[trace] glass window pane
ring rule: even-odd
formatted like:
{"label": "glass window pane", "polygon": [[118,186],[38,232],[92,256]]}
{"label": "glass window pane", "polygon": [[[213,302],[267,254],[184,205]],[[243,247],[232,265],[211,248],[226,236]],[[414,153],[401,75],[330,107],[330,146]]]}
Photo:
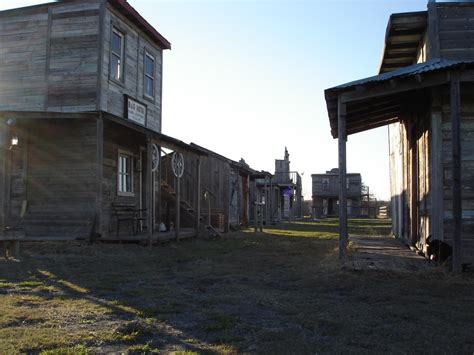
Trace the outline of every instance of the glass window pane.
{"label": "glass window pane", "polygon": [[154,77],[154,59],[148,55],[146,55],[145,58],[145,74],[151,77]]}
{"label": "glass window pane", "polygon": [[145,93],[150,96],[154,96],[154,80],[146,76],[145,79]]}
{"label": "glass window pane", "polygon": [[122,37],[115,32],[113,32],[112,35],[112,44],[111,42],[112,47],[112,51],[118,54],[119,55],[121,55],[122,49]]}
{"label": "glass window pane", "polygon": [[121,63],[120,58],[112,54],[111,59],[111,74],[114,79],[120,80],[121,78]]}

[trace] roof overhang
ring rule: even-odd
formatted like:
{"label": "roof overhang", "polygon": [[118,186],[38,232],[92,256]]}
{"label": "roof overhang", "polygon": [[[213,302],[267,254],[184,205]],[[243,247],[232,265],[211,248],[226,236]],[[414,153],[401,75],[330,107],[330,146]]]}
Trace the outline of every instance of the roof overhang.
{"label": "roof overhang", "polygon": [[422,44],[427,27],[427,11],[416,12],[393,14],[390,16],[386,31],[385,40],[385,44],[379,69],[379,73],[383,73],[411,65],[417,62],[417,54],[419,49]]}
{"label": "roof overhang", "polygon": [[202,156],[207,156],[208,154],[182,141],[167,135],[157,132],[128,120],[119,117],[109,113],[105,112],[101,112],[103,118],[142,133],[150,136],[161,146],[165,148],[180,152],[190,152]]}
{"label": "roof overhang", "polygon": [[464,81],[473,81],[474,62],[434,59],[421,64],[417,64],[367,78],[348,83],[325,90],[325,95],[332,136],[338,138],[338,114],[342,104],[345,108],[346,126],[347,135],[364,131],[397,122],[407,112],[407,102],[414,102],[415,94],[424,93],[425,89],[444,84],[450,81],[450,70],[472,70],[460,78]]}
{"label": "roof overhang", "polygon": [[169,41],[165,38],[150,24],[125,0],[108,0],[109,3],[115,8],[123,15],[145,33],[157,44],[163,49],[171,49],[171,45]]}

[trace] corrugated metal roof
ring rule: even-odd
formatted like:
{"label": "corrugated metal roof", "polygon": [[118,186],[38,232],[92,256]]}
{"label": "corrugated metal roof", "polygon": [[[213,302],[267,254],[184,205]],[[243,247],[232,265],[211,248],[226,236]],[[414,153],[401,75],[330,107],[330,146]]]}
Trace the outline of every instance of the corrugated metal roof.
{"label": "corrugated metal roof", "polygon": [[391,79],[412,76],[424,73],[447,69],[459,66],[465,64],[474,64],[474,61],[464,61],[441,59],[438,58],[429,60],[423,63],[416,64],[388,72],[358,80],[347,83],[331,88],[324,90],[327,94],[339,92],[347,90],[359,85],[362,85],[374,82],[381,82],[391,80]]}

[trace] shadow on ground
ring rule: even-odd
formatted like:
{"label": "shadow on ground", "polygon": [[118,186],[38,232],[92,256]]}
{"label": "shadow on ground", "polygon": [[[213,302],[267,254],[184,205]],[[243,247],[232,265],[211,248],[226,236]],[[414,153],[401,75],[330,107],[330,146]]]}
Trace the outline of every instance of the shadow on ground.
{"label": "shadow on ground", "polygon": [[[22,262],[0,262],[0,349],[5,352],[52,353],[76,353],[126,351],[130,353],[143,353],[179,351],[217,353],[257,352],[290,353],[386,351],[393,352],[433,351],[438,352],[472,352],[474,348],[471,325],[474,314],[473,275],[454,277],[439,269],[416,273],[342,271],[337,261],[337,221],[329,220],[321,222],[300,222],[265,229],[263,233],[233,233],[217,241],[193,240],[150,248],[133,245],[88,245],[56,243],[25,245]],[[350,226],[363,234],[387,226],[355,219]]]}

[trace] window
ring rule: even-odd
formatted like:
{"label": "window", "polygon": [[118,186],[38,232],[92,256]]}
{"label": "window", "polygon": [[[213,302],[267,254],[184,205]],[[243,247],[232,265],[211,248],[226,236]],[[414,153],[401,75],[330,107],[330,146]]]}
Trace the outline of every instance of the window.
{"label": "window", "polygon": [[132,167],[133,163],[133,158],[131,154],[119,151],[118,156],[118,195],[133,195],[133,171]]}
{"label": "window", "polygon": [[110,77],[115,80],[119,81],[123,81],[123,68],[124,46],[124,36],[121,32],[114,28],[112,32],[111,44],[110,71]]}
{"label": "window", "polygon": [[147,52],[145,52],[144,71],[144,90],[145,96],[152,98],[154,98],[155,91],[155,87],[154,83],[155,79],[155,58]]}
{"label": "window", "polygon": [[346,189],[349,189],[350,187],[350,179],[348,178],[346,178]]}
{"label": "window", "polygon": [[329,190],[329,179],[327,178],[323,178],[322,181],[322,189],[325,190]]}

